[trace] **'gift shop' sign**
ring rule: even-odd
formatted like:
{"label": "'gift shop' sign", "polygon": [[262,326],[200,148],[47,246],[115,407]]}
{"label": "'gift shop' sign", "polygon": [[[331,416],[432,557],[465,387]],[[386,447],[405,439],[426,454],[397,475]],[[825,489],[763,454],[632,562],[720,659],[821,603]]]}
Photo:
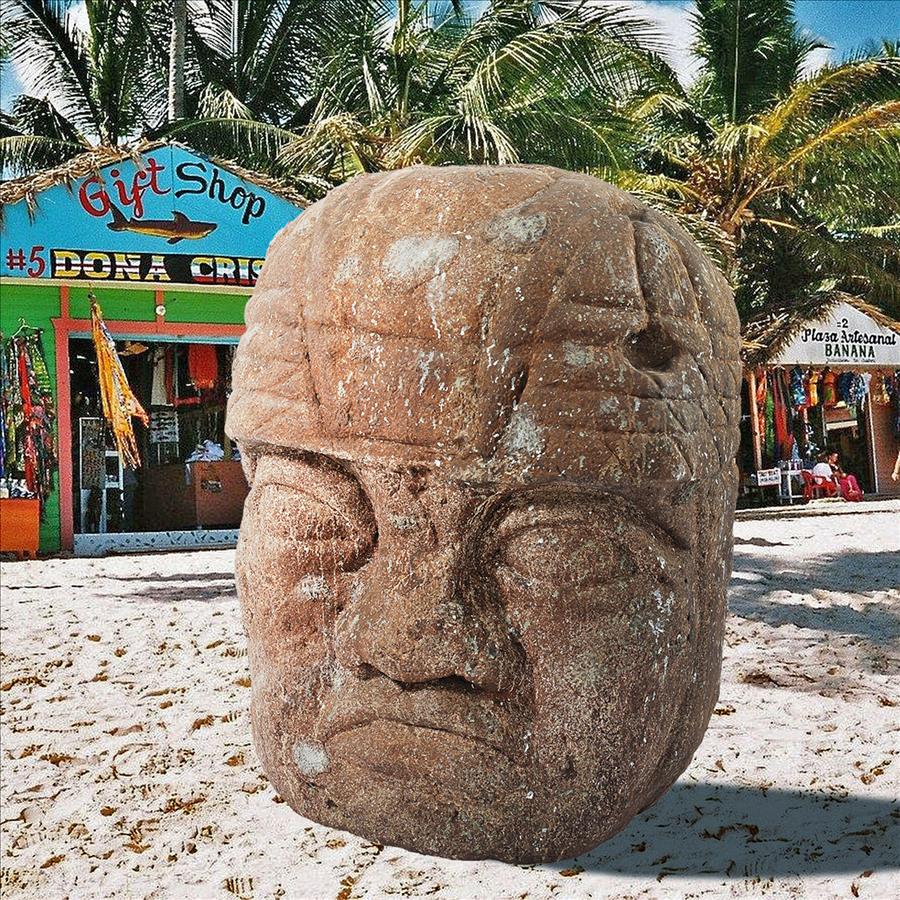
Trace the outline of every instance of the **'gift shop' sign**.
{"label": "'gift shop' sign", "polygon": [[269,243],[276,232],[301,211],[285,199],[214,162],[173,143],[148,152],[139,160],[123,159],[68,184],[59,184],[41,191],[32,216],[24,200],[6,205],[2,225],[2,252],[0,277],[85,282],[167,284],[248,287],[255,285]]}

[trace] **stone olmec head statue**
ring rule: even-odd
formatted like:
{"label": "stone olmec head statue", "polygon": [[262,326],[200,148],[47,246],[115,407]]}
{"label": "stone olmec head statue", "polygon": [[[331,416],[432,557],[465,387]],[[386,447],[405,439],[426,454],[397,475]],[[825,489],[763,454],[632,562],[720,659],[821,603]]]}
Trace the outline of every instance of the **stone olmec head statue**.
{"label": "stone olmec head statue", "polygon": [[569,857],[607,839],[663,793],[684,770],[703,735],[718,694],[726,585],[730,572],[740,374],[738,320],[728,284],[678,225],[596,178],[543,167],[420,167],[355,179],[310,208],[276,236],[247,312],[247,329],[236,356],[227,431],[239,442],[252,490],[246,503],[235,567],[251,655],[254,744],[273,786],[296,811],[319,822],[429,854],[525,862]]}

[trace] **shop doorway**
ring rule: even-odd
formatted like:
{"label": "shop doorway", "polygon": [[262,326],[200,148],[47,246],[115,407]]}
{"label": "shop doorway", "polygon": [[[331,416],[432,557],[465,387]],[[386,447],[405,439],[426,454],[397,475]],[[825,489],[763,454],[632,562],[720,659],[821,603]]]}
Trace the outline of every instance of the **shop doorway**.
{"label": "shop doorway", "polygon": [[115,343],[131,389],[149,416],[148,426],[132,419],[141,463],[134,469],[124,465],[102,414],[97,364],[93,343],[86,337],[71,337],[69,342],[72,445],[72,504],[74,523],[74,551],[80,555],[182,547],[227,546],[235,543],[247,487],[240,464],[239,450],[224,434],[226,399],[230,389],[231,363],[237,340],[203,341],[164,340],[134,336]]}
{"label": "shop doorway", "polygon": [[875,489],[870,448],[871,440],[871,404],[867,402],[863,407],[840,402],[832,408],[817,407],[819,415],[813,425],[818,438],[817,443],[827,451],[836,451],[839,455],[840,465],[844,470],[855,474],[860,485],[864,492],[873,493]]}

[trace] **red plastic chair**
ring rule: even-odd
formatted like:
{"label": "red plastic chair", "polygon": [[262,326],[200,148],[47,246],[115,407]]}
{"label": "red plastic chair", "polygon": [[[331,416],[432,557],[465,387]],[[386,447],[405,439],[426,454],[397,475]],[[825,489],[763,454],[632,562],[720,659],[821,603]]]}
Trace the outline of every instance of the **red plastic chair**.
{"label": "red plastic chair", "polygon": [[804,501],[809,502],[815,498],[836,496],[837,488],[835,484],[832,480],[812,475],[811,471],[803,469],[800,473],[803,483],[803,491]]}

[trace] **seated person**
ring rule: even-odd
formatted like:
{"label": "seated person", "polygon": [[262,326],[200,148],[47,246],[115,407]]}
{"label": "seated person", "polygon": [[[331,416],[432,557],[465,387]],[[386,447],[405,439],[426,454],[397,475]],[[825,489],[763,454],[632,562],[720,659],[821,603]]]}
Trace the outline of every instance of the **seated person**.
{"label": "seated person", "polygon": [[833,476],[842,497],[849,501],[859,501],[863,498],[863,493],[855,476],[844,472],[839,463],[839,454],[835,451],[828,453],[826,463],[833,472]]}
{"label": "seated person", "polygon": [[828,454],[824,453],[820,453],[817,457],[817,461],[812,470],[813,476],[818,479],[824,479],[830,481],[833,479],[834,473],[831,466],[828,462]]}
{"label": "seated person", "polygon": [[811,474],[814,487],[824,491],[825,496],[830,497],[838,493],[838,484],[835,478],[833,470],[827,459],[829,454],[821,453],[817,457],[817,461],[812,470]]}

